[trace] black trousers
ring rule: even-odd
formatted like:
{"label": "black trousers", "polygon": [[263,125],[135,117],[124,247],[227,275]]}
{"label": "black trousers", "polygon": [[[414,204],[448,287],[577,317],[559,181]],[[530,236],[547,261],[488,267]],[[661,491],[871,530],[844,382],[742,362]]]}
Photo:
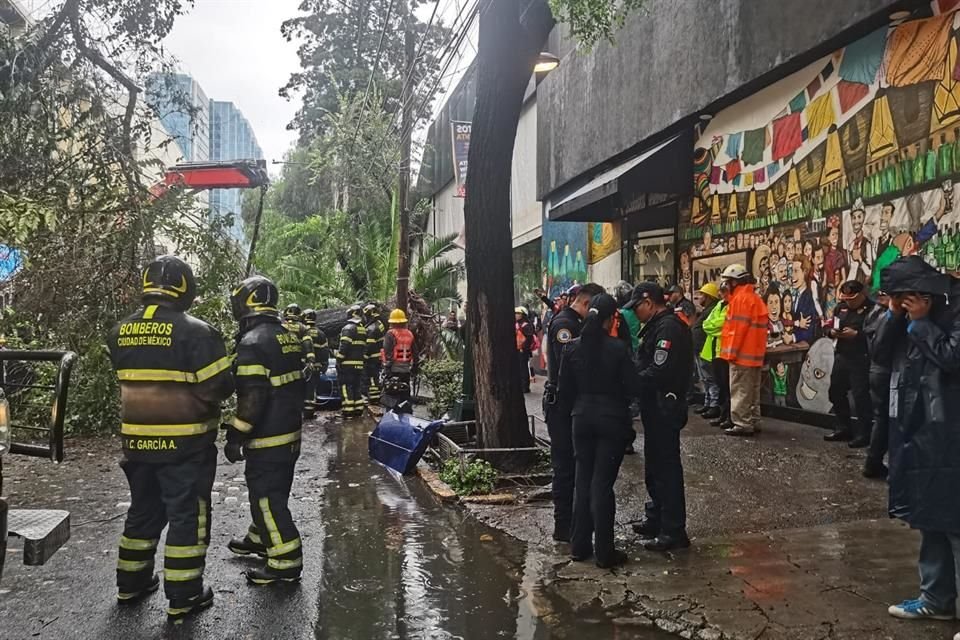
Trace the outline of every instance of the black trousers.
{"label": "black trousers", "polygon": [[592,551],[599,563],[611,561],[614,548],[614,530],[616,507],[614,487],[629,439],[629,426],[625,421],[599,417],[575,416],[572,421],[576,468],[575,492],[571,538],[571,550],[573,555],[587,557]]}
{"label": "black trousers", "polygon": [[379,360],[369,359],[365,365],[365,372],[366,394],[370,405],[379,404],[381,396],[380,380],[381,370],[381,364]]}
{"label": "black trousers", "polygon": [[170,463],[153,463],[125,460],[120,463],[129,483],[131,500],[119,546],[117,584],[119,593],[132,593],[142,590],[153,577],[155,552],[163,529],[169,525],[165,541],[164,586],[166,597],[172,600],[192,597],[202,592],[206,553],[210,538],[211,493],[216,471],[216,449],[212,444],[208,449],[181,461]]}
{"label": "black trousers", "polygon": [[289,497],[294,475],[295,462],[283,463],[260,462],[249,458],[246,463],[245,476],[249,493],[251,514],[253,521],[246,536],[249,541],[264,545],[268,551],[267,568],[287,576],[299,575],[302,570],[302,547],[300,535],[288,506]]}
{"label": "black trousers", "polygon": [[685,492],[683,470],[680,452],[680,430],[684,423],[680,417],[665,415],[645,402],[641,409],[641,417],[644,429],[644,449],[645,483],[650,499],[645,506],[645,516],[662,534],[681,537],[686,536]]}
{"label": "black trousers", "polygon": [[866,461],[868,465],[880,466],[888,449],[889,429],[890,371],[870,371],[869,376],[870,393],[872,404],[874,422]]}
{"label": "black trousers", "polygon": [[546,419],[550,441],[551,463],[553,472],[552,493],[554,508],[554,533],[561,536],[570,536],[573,518],[576,465],[571,408],[569,404],[558,400],[556,404],[545,407]]}
{"label": "black trousers", "polygon": [[[831,382],[829,390],[829,398],[833,405],[834,412],[838,419],[840,428],[851,432],[857,438],[870,436],[873,419],[873,410],[870,394],[869,371],[869,360],[865,358],[852,358],[837,354],[831,374]],[[852,390],[857,414],[857,425],[854,429],[851,419],[851,410],[848,395]]]}
{"label": "black trousers", "polygon": [[717,357],[711,363],[714,375],[719,391],[718,405],[721,410],[721,419],[730,420],[730,391],[729,364],[727,361]]}
{"label": "black trousers", "polygon": [[365,402],[362,395],[366,389],[365,380],[365,369],[358,367],[349,367],[343,366],[338,374],[342,398],[342,417],[347,418],[362,416]]}
{"label": "black trousers", "polygon": [[413,408],[412,404],[411,373],[407,372],[387,372],[384,378],[384,384],[382,398],[382,403],[384,407],[403,413],[412,413]]}
{"label": "black trousers", "polygon": [[319,378],[322,372],[317,370],[312,372],[310,376],[305,382],[305,390],[304,411],[311,412],[316,409],[316,400]]}
{"label": "black trousers", "polygon": [[525,393],[529,393],[530,389],[530,369],[529,367],[530,355],[525,352],[517,351],[516,354],[516,375],[519,381],[521,389]]}

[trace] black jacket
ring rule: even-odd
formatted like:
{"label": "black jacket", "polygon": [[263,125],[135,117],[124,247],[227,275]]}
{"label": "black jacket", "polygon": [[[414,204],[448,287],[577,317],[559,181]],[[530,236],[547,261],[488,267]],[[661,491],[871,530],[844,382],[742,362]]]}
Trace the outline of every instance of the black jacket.
{"label": "black jacket", "polygon": [[[874,303],[870,310],[867,314],[863,324],[863,333],[867,342],[868,351],[870,355],[870,371],[871,375],[889,375],[890,371],[890,367],[887,361],[889,361],[878,354],[877,333],[888,311],[887,307]],[[880,409],[886,412],[886,407]]]}
{"label": "black jacket", "polygon": [[881,364],[890,366],[890,442],[889,508],[892,516],[903,519],[914,528],[956,534],[960,532],[960,429],[960,312],[937,301],[928,318],[910,322],[903,316],[885,312],[877,329],[874,354]]}
{"label": "black jacket", "polygon": [[367,353],[366,330],[363,324],[350,319],[344,326],[341,331],[339,343],[336,353],[337,365],[342,368],[363,370],[367,359]]}
{"label": "black jacket", "polygon": [[290,331],[276,319],[269,317],[259,317],[244,323],[237,338],[235,370],[237,385],[238,408],[233,427],[243,435],[245,456],[249,459],[276,462],[295,461],[299,455],[302,419],[301,415],[305,386],[302,370],[302,341],[296,333]]}
{"label": "black jacket", "polygon": [[835,323],[839,324],[839,329],[849,328],[857,331],[857,336],[852,339],[837,339],[835,347],[836,355],[849,361],[861,362],[869,357],[867,333],[864,331],[866,319],[874,307],[873,301],[867,300],[862,306],[855,310],[851,310],[846,302],[841,302],[836,308],[834,313]]}
{"label": "black jacket", "polygon": [[694,354],[700,354],[706,342],[706,334],[703,329],[703,323],[717,304],[719,304],[720,300],[715,300],[703,309],[691,327],[692,346]]}
{"label": "black jacket", "polygon": [[163,304],[148,304],[115,326],[108,335],[108,347],[120,384],[122,408],[122,445],[125,456],[132,460],[151,462],[169,462],[180,460],[209,446],[215,441],[220,421],[220,403],[232,394],[234,386],[230,360],[227,356],[224,339],[216,329],[201,320]]}
{"label": "black jacket", "polygon": [[685,398],[692,374],[693,353],[691,333],[684,321],[668,309],[655,316],[641,328],[637,360],[638,371],[644,388],[644,396],[655,394],[672,394]]}
{"label": "black jacket", "polygon": [[366,342],[367,348],[366,359],[367,363],[375,366],[379,366],[381,353],[384,346],[384,336],[386,332],[386,328],[378,317],[366,325]]}
{"label": "black jacket", "polygon": [[560,363],[558,393],[573,399],[572,415],[614,419],[622,422],[625,429],[630,429],[632,419],[630,409],[631,399],[641,391],[640,379],[631,357],[630,351],[624,341],[608,335],[602,335],[598,347],[584,346],[581,338],[575,339],[564,347]]}
{"label": "black jacket", "polygon": [[557,384],[559,367],[564,347],[579,337],[582,320],[577,312],[568,307],[566,307],[554,316],[548,324],[547,339],[547,353],[548,383]]}

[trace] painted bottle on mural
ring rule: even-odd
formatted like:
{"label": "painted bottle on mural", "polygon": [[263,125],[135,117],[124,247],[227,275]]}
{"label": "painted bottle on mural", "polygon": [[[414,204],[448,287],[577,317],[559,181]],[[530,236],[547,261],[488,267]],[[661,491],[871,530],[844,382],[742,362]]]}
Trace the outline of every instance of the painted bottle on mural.
{"label": "painted bottle on mural", "polygon": [[587,272],[586,264],[581,250],[577,250],[574,265],[574,270],[573,277],[579,282],[583,282],[586,280]]}
{"label": "painted bottle on mural", "polygon": [[943,178],[952,174],[954,169],[953,158],[953,150],[951,146],[947,144],[945,134],[941,132],[940,141],[940,145],[937,151],[937,172],[939,177]]}
{"label": "painted bottle on mural", "polygon": [[547,268],[548,274],[555,279],[559,274],[559,258],[557,250],[557,244],[556,240],[551,240],[550,245],[550,249],[548,253],[548,261]]}
{"label": "painted bottle on mural", "polygon": [[912,170],[913,164],[909,154],[909,149],[902,149],[899,167],[901,176],[900,181],[903,187],[906,188],[910,187],[913,183],[913,175]]}
{"label": "painted bottle on mural", "polygon": [[956,231],[956,227],[952,232],[948,225],[944,239],[944,261],[939,265],[949,271],[956,270],[957,260]]}
{"label": "painted bottle on mural", "polygon": [[934,140],[932,136],[928,141],[928,147],[925,162],[925,170],[924,177],[927,182],[935,181],[937,177],[937,155],[934,146]]}
{"label": "painted bottle on mural", "polygon": [[560,275],[563,279],[569,277],[573,268],[573,263],[570,254],[570,247],[568,243],[564,247],[564,253],[560,269]]}
{"label": "painted bottle on mural", "polygon": [[937,233],[928,243],[932,248],[933,259],[932,264],[938,267],[943,265],[945,261],[944,251],[945,247],[944,236],[943,232],[939,231]]}
{"label": "painted bottle on mural", "polygon": [[936,236],[925,244],[923,258],[927,263],[936,268],[938,265],[936,258]]}
{"label": "painted bottle on mural", "polygon": [[954,128],[954,141],[952,145],[952,159],[954,168],[960,170],[960,128]]}
{"label": "painted bottle on mural", "polygon": [[919,143],[915,145],[915,150],[913,158],[912,175],[912,185],[917,186],[923,184],[925,178],[924,161],[924,157],[921,152]]}

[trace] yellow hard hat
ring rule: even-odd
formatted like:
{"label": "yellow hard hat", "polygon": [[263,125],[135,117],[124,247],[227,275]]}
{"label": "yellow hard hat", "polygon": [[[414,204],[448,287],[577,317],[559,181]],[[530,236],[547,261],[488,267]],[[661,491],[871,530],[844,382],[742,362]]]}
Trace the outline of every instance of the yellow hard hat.
{"label": "yellow hard hat", "polygon": [[402,309],[394,309],[390,314],[388,322],[390,324],[401,324],[409,322],[405,313]]}
{"label": "yellow hard hat", "polygon": [[709,296],[716,299],[719,298],[719,288],[714,282],[708,282],[699,289],[699,292]]}

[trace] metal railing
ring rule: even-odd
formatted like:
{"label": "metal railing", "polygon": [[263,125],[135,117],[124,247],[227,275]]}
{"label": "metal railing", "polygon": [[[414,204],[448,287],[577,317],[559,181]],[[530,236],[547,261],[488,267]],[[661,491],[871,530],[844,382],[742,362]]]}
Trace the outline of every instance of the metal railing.
{"label": "metal railing", "polygon": [[[37,383],[32,377],[22,380],[10,379],[5,375],[0,375],[0,385],[9,398],[19,391],[34,389],[52,391],[54,398],[47,426],[20,424],[13,420],[12,428],[46,434],[47,444],[12,442],[9,453],[50,459],[60,463],[64,456],[64,423],[66,412],[67,397],[72,369],[77,358],[76,353],[69,351],[33,351],[0,349],[0,371],[6,371],[8,362],[52,362],[58,365],[54,383],[50,384]],[[12,412],[11,417],[15,419],[16,415]]]}

